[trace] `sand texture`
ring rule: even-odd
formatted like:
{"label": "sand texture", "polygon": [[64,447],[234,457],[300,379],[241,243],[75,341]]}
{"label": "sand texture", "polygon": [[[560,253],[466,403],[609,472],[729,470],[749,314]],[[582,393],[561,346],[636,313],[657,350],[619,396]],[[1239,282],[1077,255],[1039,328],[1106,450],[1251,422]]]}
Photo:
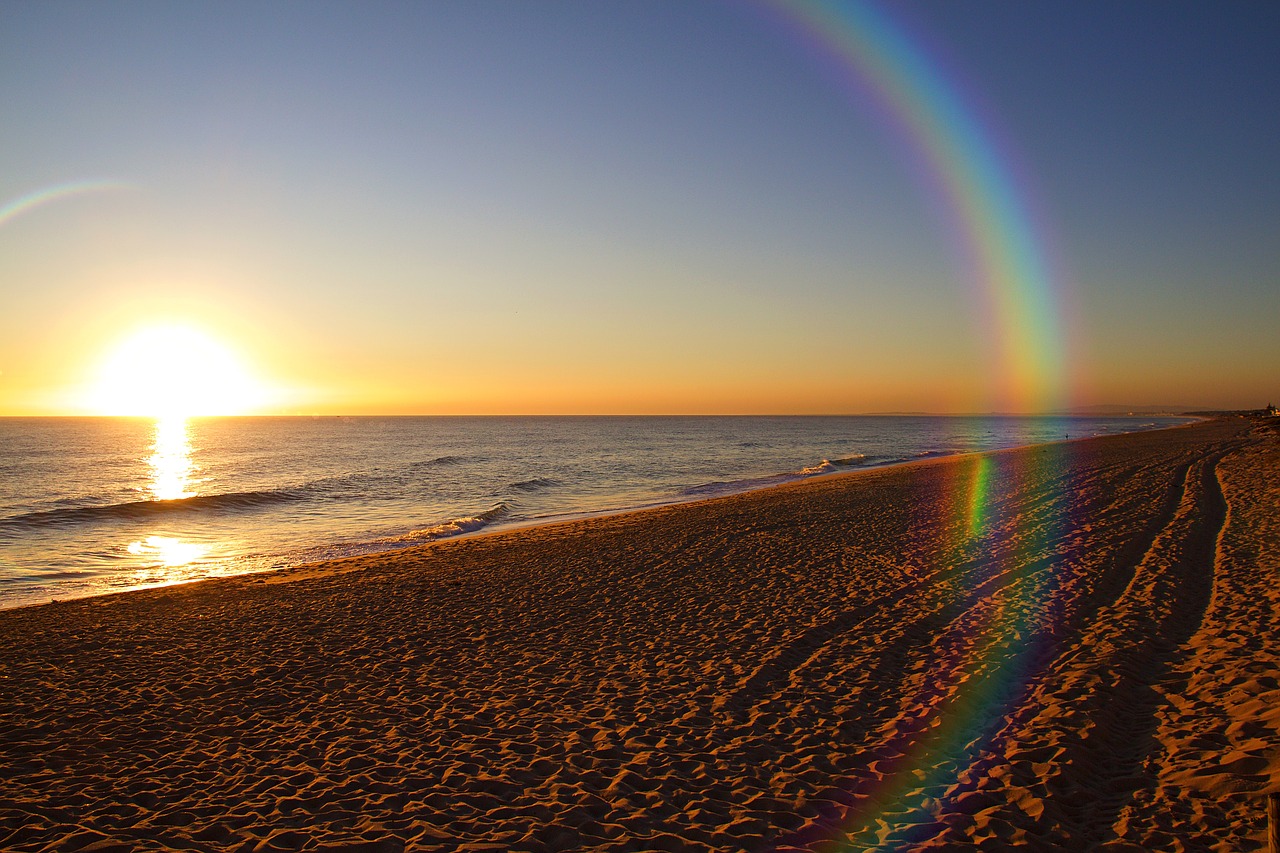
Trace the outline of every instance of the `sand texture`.
{"label": "sand texture", "polygon": [[1262,844],[1266,813],[1258,793],[1280,777],[1280,436],[1269,422],[1233,417],[1165,431],[923,462],[671,508],[449,542],[324,566],[0,612],[0,850],[829,850],[892,849],[1251,850]]}

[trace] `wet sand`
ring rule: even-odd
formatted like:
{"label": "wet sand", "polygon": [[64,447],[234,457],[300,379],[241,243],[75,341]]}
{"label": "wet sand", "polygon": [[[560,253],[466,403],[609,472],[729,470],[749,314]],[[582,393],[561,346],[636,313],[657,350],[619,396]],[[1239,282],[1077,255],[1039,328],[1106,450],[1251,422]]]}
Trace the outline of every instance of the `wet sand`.
{"label": "wet sand", "polygon": [[687,850],[986,849],[1247,850],[1262,844],[1266,812],[1258,793],[1280,777],[1280,441],[1274,424],[1231,417],[1176,429],[922,462],[675,507],[484,536],[295,570],[0,612],[0,848],[7,850]]}

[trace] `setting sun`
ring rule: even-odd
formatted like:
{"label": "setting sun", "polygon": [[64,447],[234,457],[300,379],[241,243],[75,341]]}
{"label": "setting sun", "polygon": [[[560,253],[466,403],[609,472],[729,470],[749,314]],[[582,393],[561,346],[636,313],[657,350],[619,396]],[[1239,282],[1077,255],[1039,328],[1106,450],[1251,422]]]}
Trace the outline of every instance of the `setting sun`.
{"label": "setting sun", "polygon": [[182,325],[158,325],[142,328],[116,344],[102,360],[87,399],[89,407],[98,414],[168,418],[208,415],[235,415],[255,412],[269,402],[267,390],[249,371],[229,347],[199,329]]}

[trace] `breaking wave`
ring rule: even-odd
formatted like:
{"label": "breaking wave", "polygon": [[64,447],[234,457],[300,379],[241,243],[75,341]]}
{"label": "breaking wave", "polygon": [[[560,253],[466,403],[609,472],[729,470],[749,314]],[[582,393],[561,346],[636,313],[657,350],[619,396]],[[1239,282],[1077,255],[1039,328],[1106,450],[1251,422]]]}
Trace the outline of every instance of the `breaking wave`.
{"label": "breaking wave", "polygon": [[301,490],[280,489],[194,496],[182,499],[133,501],[113,504],[62,508],[31,512],[0,519],[0,529],[38,529],[48,527],[67,527],[105,521],[136,520],[164,517],[173,514],[244,512],[269,507],[303,499]]}
{"label": "breaking wave", "polygon": [[865,454],[854,454],[849,456],[832,459],[824,459],[817,465],[804,468],[799,472],[799,476],[811,476],[830,473],[846,468],[860,467],[870,463]]}
{"label": "breaking wave", "polygon": [[498,502],[488,509],[475,515],[458,517],[433,526],[412,530],[408,532],[378,540],[378,544],[407,546],[417,544],[422,544],[441,539],[477,531],[498,521],[510,514],[511,506],[508,502]]}
{"label": "breaking wave", "polygon": [[854,454],[834,459],[823,459],[818,465],[806,467],[796,472],[725,481],[713,481],[685,488],[678,492],[679,496],[692,498],[709,497],[738,493],[794,481],[801,478],[834,472],[840,470],[877,464],[879,460],[875,457],[868,457],[864,454]]}

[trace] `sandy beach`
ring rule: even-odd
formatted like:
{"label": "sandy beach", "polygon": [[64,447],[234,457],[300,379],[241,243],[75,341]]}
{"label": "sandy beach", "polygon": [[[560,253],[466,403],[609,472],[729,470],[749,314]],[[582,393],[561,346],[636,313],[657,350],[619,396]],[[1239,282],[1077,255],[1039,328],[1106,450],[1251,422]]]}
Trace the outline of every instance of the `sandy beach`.
{"label": "sandy beach", "polygon": [[1232,417],[1174,429],[912,463],[686,505],[484,536],[293,570],[0,612],[0,848],[7,850],[738,850],[983,849],[1250,850],[1264,842],[1264,792],[1280,775],[1280,436],[1272,422]]}

